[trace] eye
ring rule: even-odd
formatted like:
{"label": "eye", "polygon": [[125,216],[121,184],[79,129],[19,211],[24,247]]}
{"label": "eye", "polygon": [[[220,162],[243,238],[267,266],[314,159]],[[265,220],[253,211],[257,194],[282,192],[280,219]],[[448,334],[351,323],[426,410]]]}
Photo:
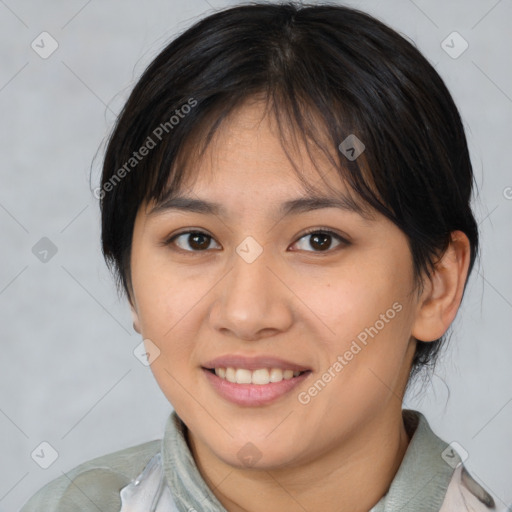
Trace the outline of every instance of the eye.
{"label": "eye", "polygon": [[[295,244],[299,244],[304,239],[309,238],[309,242],[304,243],[302,248],[299,247],[299,250],[305,250],[309,252],[325,252],[332,248],[333,237],[338,242],[338,246],[336,247],[349,245],[348,240],[332,230],[315,228],[306,232]],[[312,251],[308,251],[308,246],[314,249]]]}
{"label": "eye", "polygon": [[[303,244],[299,249],[309,252],[327,252],[333,245],[333,238],[337,243],[335,247],[350,245],[349,241],[337,233],[329,229],[319,228],[315,228],[306,232],[294,245]],[[211,249],[210,244],[214,240],[212,236],[204,232],[197,230],[179,233],[174,235],[165,241],[165,245],[169,245],[174,244],[180,249],[187,252],[203,252]],[[309,236],[309,243],[305,241]],[[217,249],[222,248],[217,244]]]}
{"label": "eye", "polygon": [[[188,252],[199,252],[207,250],[214,239],[209,235],[201,231],[189,231],[187,232],[183,232],[173,236],[165,242],[166,245],[175,244],[181,249]],[[187,244],[192,249],[185,248]]]}

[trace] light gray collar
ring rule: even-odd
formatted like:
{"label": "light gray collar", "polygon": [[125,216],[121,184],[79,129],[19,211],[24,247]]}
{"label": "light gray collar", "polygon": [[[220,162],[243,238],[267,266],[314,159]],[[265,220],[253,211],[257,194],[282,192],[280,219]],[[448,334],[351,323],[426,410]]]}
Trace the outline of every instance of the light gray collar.
{"label": "light gray collar", "polygon": [[180,512],[188,512],[192,510],[199,512],[227,512],[204,481],[199,471],[188,446],[186,439],[186,432],[187,428],[174,410],[167,421],[164,438],[162,440],[162,461],[165,474],[176,504]]}
{"label": "light gray collar", "polygon": [[394,512],[398,511],[431,512],[438,512],[441,508],[449,484],[456,466],[461,462],[459,455],[448,447],[446,443],[433,433],[426,419],[420,412],[406,409],[402,411],[406,429],[412,437],[404,457],[397,473],[394,478],[386,495],[372,508],[370,512]]}

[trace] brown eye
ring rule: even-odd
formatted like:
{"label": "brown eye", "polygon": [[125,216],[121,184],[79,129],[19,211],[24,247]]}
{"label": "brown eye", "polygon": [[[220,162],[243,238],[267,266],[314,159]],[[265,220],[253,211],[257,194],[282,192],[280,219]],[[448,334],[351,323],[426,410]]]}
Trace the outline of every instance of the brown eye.
{"label": "brown eye", "polygon": [[303,246],[298,249],[310,252],[325,252],[332,248],[334,238],[338,244],[334,247],[348,245],[348,241],[335,232],[328,230],[318,230],[309,232],[302,236],[296,244],[300,244],[301,240],[307,240],[303,244]]}
{"label": "brown eye", "polygon": [[311,235],[310,242],[310,246],[321,251],[329,249],[332,243],[332,239],[331,235],[324,233],[320,233]]}
{"label": "brown eye", "polygon": [[213,240],[211,236],[205,233],[198,231],[189,231],[173,236],[168,242],[169,244],[173,243],[176,244],[179,248],[189,252],[198,252],[207,250]]}

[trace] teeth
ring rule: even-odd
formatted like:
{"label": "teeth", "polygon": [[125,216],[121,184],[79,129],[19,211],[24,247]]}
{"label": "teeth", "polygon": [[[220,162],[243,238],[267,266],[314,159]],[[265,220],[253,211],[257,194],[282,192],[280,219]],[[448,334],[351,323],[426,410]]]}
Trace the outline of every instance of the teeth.
{"label": "teeth", "polygon": [[257,384],[261,385],[268,384],[270,381],[269,371],[266,369],[259,369],[252,372],[252,376],[251,381],[253,384]]}
{"label": "teeth", "polygon": [[273,368],[269,369],[265,368],[259,369],[252,371],[247,369],[228,367],[226,368],[220,367],[215,369],[215,375],[232,383],[266,385],[264,384],[279,382],[283,380],[287,380],[300,375],[300,371],[295,371],[288,369],[284,370],[277,368]]}
{"label": "teeth", "polygon": [[281,369],[272,368],[270,372],[270,382],[280,382],[282,379],[283,381],[283,373]]}
{"label": "teeth", "polygon": [[250,370],[244,369],[237,369],[235,374],[236,376],[236,382],[239,384],[249,384],[251,383],[251,379],[252,373]]}
{"label": "teeth", "polygon": [[230,367],[231,368],[226,368],[226,372],[225,379],[229,381],[229,382],[236,383],[236,374],[235,369]]}

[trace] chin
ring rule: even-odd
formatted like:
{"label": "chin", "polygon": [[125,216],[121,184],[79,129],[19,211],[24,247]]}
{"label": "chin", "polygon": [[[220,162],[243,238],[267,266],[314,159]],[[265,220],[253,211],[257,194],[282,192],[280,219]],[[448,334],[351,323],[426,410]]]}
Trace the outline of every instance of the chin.
{"label": "chin", "polygon": [[292,439],[288,436],[284,439],[277,436],[273,439],[269,439],[253,437],[247,434],[240,438],[231,438],[222,444],[217,443],[208,445],[217,458],[221,460],[226,464],[235,468],[240,469],[274,470],[283,467],[292,465],[297,462],[297,453],[303,453],[303,449],[298,445],[297,440]]}

